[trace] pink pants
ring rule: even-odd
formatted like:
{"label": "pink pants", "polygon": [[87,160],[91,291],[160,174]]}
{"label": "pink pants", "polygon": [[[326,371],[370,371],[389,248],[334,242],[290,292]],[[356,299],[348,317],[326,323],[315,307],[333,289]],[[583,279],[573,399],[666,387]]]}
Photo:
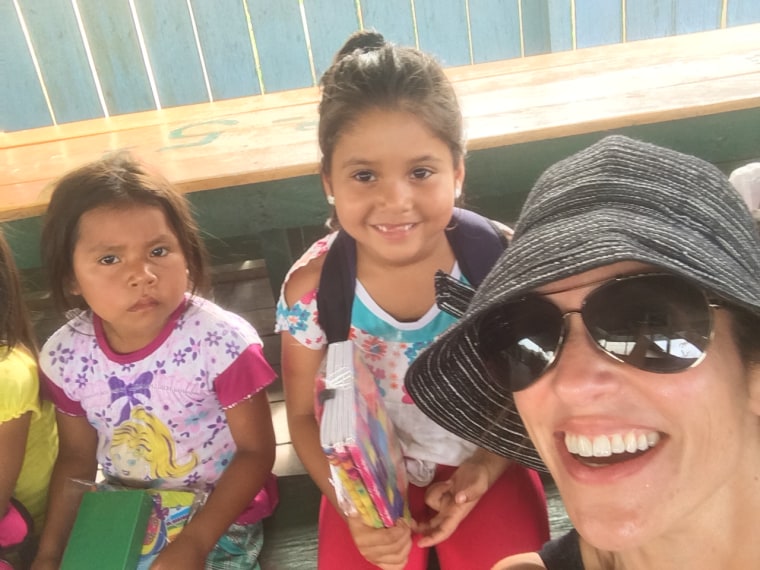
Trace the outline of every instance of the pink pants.
{"label": "pink pants", "polygon": [[[435,547],[442,570],[472,570],[489,569],[499,560],[512,554],[538,550],[549,538],[549,525],[544,490],[536,472],[513,464],[488,491],[450,537]],[[356,547],[346,523],[330,503],[323,496],[321,504],[318,535],[318,568],[325,570],[344,568],[356,570],[377,568],[365,560]],[[429,520],[435,512],[424,503],[425,488],[410,485],[408,494],[411,513],[415,521]],[[426,570],[429,551],[417,546],[417,537],[413,538],[414,543],[405,570]],[[447,480],[456,468],[439,465],[434,481]]]}

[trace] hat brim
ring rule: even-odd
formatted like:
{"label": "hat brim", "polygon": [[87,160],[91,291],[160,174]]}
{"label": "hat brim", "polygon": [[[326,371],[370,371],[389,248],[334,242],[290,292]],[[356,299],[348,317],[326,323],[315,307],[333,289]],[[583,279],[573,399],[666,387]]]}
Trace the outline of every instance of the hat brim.
{"label": "hat brim", "polygon": [[[689,228],[664,225],[662,220],[653,220],[631,213],[628,220],[624,211],[600,209],[586,214],[575,223],[567,219],[561,220],[561,230],[548,223],[522,236],[504,254],[478,290],[464,317],[417,357],[408,370],[405,381],[407,391],[420,409],[444,428],[488,450],[538,470],[547,470],[531,442],[515,405],[513,396],[504,383],[491,378],[478,350],[480,324],[485,316],[498,306],[517,299],[540,286],[599,267],[623,261],[638,261],[683,277],[738,304],[747,306],[747,291],[725,291],[725,274],[741,274],[743,268],[721,267],[724,278],[717,282],[710,260],[725,258],[720,250],[725,244],[712,244],[702,235],[689,235]],[[749,308],[758,311],[756,303],[749,303]],[[652,248],[652,241],[659,243],[657,248]],[[735,287],[742,280],[733,280]]]}

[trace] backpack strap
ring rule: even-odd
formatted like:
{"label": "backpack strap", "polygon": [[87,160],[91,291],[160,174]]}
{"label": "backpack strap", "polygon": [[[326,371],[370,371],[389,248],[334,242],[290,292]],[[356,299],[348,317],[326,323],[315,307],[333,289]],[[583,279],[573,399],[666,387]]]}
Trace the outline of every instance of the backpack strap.
{"label": "backpack strap", "polygon": [[504,233],[489,219],[469,210],[455,208],[453,213],[451,227],[445,232],[463,274],[472,285],[477,288],[494,265],[509,243]]}
{"label": "backpack strap", "polygon": [[355,292],[356,272],[356,243],[345,231],[340,230],[328,251],[321,272],[317,295],[317,315],[320,325],[325,332],[328,343],[332,343],[347,340],[350,330],[350,320]]}
{"label": "backpack strap", "polygon": [[[350,322],[355,291],[356,273],[356,243],[345,231],[340,230],[327,253],[321,272],[317,297],[318,321],[325,332],[328,344],[348,340],[350,329]],[[475,288],[479,285],[506,247],[508,242],[502,231],[488,218],[467,210],[455,208],[449,228],[445,233],[463,274]]]}

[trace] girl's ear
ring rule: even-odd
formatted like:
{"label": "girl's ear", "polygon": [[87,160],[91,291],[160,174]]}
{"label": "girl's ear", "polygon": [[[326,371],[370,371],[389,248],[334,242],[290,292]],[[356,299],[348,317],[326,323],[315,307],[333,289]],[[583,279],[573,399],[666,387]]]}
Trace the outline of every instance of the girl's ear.
{"label": "girl's ear", "polygon": [[321,177],[322,184],[324,193],[326,197],[326,199],[329,204],[333,204],[333,197],[331,179],[328,173],[322,172]]}
{"label": "girl's ear", "polygon": [[81,290],[76,279],[73,277],[69,280],[68,292],[73,295],[80,296],[81,294]]}
{"label": "girl's ear", "polygon": [[458,164],[455,168],[454,173],[455,188],[457,191],[456,199],[460,199],[461,193],[465,177],[465,170],[464,159],[460,157]]}

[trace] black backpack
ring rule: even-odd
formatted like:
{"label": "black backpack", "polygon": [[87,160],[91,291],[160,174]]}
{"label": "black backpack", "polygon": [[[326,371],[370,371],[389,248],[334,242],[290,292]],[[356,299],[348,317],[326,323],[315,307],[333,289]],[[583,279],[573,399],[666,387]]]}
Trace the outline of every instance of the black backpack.
{"label": "black backpack", "polygon": [[[356,243],[348,234],[340,230],[326,256],[321,273],[317,298],[318,320],[326,335],[328,343],[340,342],[348,339],[355,290],[356,272]],[[463,274],[473,286],[477,287],[488,273],[508,244],[506,236],[491,220],[468,210],[455,208],[450,226],[445,232]],[[437,302],[443,309],[459,317],[464,307],[455,302],[449,304],[441,302],[442,290],[450,280],[442,271],[436,277]],[[463,303],[469,295],[464,294]],[[453,283],[456,291],[460,291]]]}

